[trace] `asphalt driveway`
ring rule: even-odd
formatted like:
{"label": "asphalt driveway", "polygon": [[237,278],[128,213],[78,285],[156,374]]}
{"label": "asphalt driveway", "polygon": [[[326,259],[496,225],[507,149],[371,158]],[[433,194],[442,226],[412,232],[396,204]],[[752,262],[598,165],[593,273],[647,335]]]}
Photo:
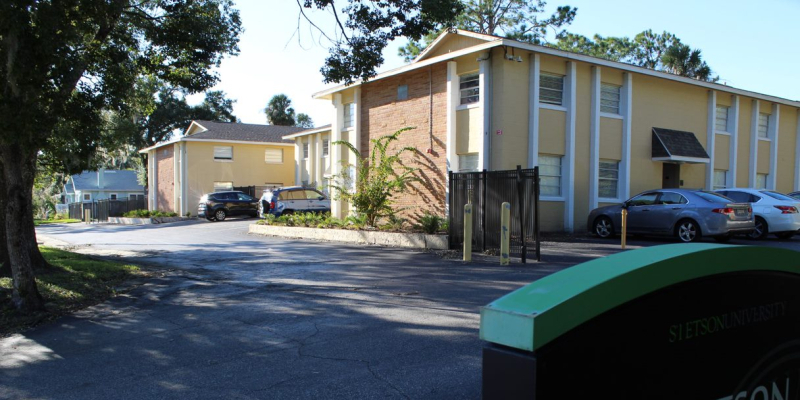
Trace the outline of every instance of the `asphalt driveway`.
{"label": "asphalt driveway", "polygon": [[[246,226],[254,220],[232,220],[219,223],[193,222],[157,226],[69,225],[39,227],[39,238],[71,245],[74,251],[120,258],[149,266],[158,277],[135,283],[134,289],[107,302],[20,335],[0,339],[0,398],[106,399],[121,398],[480,398],[481,342],[478,337],[479,308],[506,293],[539,278],[580,262],[619,251],[614,242],[585,240],[580,243],[549,243],[545,248],[545,263],[501,267],[492,262],[465,263],[407,249],[364,247],[246,235]],[[633,242],[632,248],[660,242]],[[776,245],[796,245],[797,240]]]}

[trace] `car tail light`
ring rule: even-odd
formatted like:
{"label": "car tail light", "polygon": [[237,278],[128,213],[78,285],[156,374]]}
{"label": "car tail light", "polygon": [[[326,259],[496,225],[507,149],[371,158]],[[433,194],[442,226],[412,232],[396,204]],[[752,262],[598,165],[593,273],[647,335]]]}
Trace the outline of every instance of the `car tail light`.
{"label": "car tail light", "polygon": [[776,208],[780,210],[782,214],[791,214],[798,213],[798,209],[793,206],[773,206]]}
{"label": "car tail light", "polygon": [[721,208],[713,209],[712,212],[721,214],[726,215],[734,215],[735,212],[733,208],[727,207],[725,208]]}
{"label": "car tail light", "polygon": [[276,209],[276,201],[274,200],[270,202],[270,209]]}
{"label": "car tail light", "polygon": [[748,213],[752,214],[752,207],[748,207]]}

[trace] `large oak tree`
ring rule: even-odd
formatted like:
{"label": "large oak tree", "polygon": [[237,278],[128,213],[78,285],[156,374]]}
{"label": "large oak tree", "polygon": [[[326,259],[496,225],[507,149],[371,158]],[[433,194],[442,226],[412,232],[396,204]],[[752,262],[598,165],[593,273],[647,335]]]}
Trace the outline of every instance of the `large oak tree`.
{"label": "large oak tree", "polygon": [[6,0],[0,3],[0,74],[3,80],[0,87],[0,165],[0,198],[6,203],[1,212],[6,239],[0,246],[10,265],[13,281],[12,301],[20,311],[28,312],[43,309],[43,304],[34,279],[34,268],[44,262],[36,247],[32,205],[32,191],[38,158],[45,155],[57,160],[82,160],[92,152],[101,136],[102,114],[104,110],[126,113],[131,92],[138,77],[149,75],[191,92],[199,92],[214,85],[219,78],[209,68],[219,65],[224,55],[237,53],[241,22],[231,0]]}

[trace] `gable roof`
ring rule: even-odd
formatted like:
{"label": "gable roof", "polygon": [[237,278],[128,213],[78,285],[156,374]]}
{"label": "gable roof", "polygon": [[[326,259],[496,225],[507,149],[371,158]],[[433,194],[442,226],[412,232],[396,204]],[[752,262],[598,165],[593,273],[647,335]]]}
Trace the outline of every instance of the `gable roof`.
{"label": "gable roof", "polygon": [[303,131],[307,128],[287,126],[234,123],[227,123],[208,121],[193,121],[189,128],[187,129],[185,139],[190,140],[195,139],[210,140],[243,141],[265,143],[293,143],[292,141],[283,139],[283,136]]}
{"label": "gable roof", "polygon": [[[800,100],[793,100],[737,88],[723,84],[699,80],[622,62],[609,60],[545,46],[532,44],[495,36],[487,35],[456,29],[444,31],[430,46],[430,51],[424,51],[410,64],[378,74],[369,81],[373,81],[397,75],[413,70],[496,47],[506,46],[529,51],[535,53],[550,55],[600,66],[604,66],[692,85],[781,104],[793,107],[800,107]],[[434,54],[434,47],[445,43],[446,37],[457,35],[486,39],[485,43],[438,55]],[[340,85],[320,91],[311,96],[316,99],[326,99],[331,97],[334,93],[364,84],[363,80],[359,79],[350,85]]]}
{"label": "gable roof", "polygon": [[94,190],[115,191],[144,191],[144,186],[140,185],[137,178],[136,171],[132,170],[105,170],[103,176],[104,186],[101,190],[98,185],[98,174],[103,171],[84,171],[80,174],[72,175],[70,178],[72,182],[65,185],[66,193],[73,193],[73,191],[89,191]]}

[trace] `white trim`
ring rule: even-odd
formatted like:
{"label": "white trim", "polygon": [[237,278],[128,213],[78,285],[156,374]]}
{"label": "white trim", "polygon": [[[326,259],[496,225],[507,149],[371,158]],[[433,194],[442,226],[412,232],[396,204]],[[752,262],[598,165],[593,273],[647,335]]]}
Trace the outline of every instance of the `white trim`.
{"label": "white trim", "polygon": [[604,198],[600,197],[599,199],[598,197],[598,203],[620,203],[624,201],[623,199],[619,198]]}
{"label": "white trim", "polygon": [[[354,98],[353,103],[355,103],[354,108],[353,123],[352,130],[353,134],[351,136],[350,141],[357,150],[361,153],[361,114],[362,110],[361,97],[361,87],[356,87],[354,90]],[[362,156],[369,156],[366,153]],[[357,166],[357,163],[353,164]]]}
{"label": "white trim", "polygon": [[499,40],[499,38],[494,36],[459,29],[455,29],[454,31],[447,30],[427,46],[423,50],[419,55],[412,60],[412,63],[416,63],[426,57],[428,53],[432,52],[445,38],[454,35],[460,35],[482,40],[491,41]]}
{"label": "white trim", "polygon": [[716,133],[715,135],[716,117],[717,95],[715,91],[709,89],[708,94],[708,105],[707,128],[707,144],[706,151],[709,156],[709,165],[706,169],[705,189],[709,191],[713,189],[714,181],[714,173],[715,145]]}
{"label": "white trim", "polygon": [[539,140],[539,90],[540,68],[541,62],[539,54],[534,53],[530,55],[529,62],[529,104],[528,131],[529,135],[528,152],[528,168],[538,167]]}
{"label": "white trim", "polygon": [[[332,126],[329,149],[329,153],[331,157],[331,168],[330,175],[333,177],[338,177],[341,166],[341,146],[336,146],[332,143],[342,140],[341,129],[344,114],[341,93],[335,93],[332,99],[333,111]],[[335,190],[330,187],[331,201],[331,208],[332,216],[339,218],[343,218],[342,211],[342,205],[340,200],[335,200]]]}
{"label": "white trim", "polygon": [[294,157],[295,177],[295,185],[301,186],[301,167],[303,156],[303,150],[302,146],[301,139],[297,139],[295,142],[295,153]]}
{"label": "white trim", "polygon": [[565,231],[570,233],[574,231],[575,177],[575,144],[576,116],[577,112],[576,105],[577,75],[575,62],[569,61],[567,64],[567,73],[565,85],[565,102],[568,106],[567,117],[566,135],[565,136],[566,180],[562,186],[566,188],[565,217]]}
{"label": "white trim", "polygon": [[710,160],[705,158],[694,157],[676,156],[671,156],[667,157],[656,157],[651,159],[654,161],[659,161],[678,162],[695,163],[710,164]]}
{"label": "white trim", "polygon": [[731,95],[731,105],[728,114],[728,131],[730,132],[729,157],[729,167],[726,185],[729,187],[736,187],[737,177],[738,140],[739,118],[739,97],[735,95]]}
{"label": "white trim", "polygon": [[261,145],[270,146],[280,146],[291,147],[295,144],[288,143],[266,142],[244,141],[227,140],[211,139],[204,139],[182,138],[181,141],[188,142],[212,142],[216,143],[237,144]]}
{"label": "white trim", "polygon": [[591,66],[591,84],[590,88],[591,96],[590,128],[589,173],[589,209],[590,211],[598,207],[599,199],[599,162],[600,156],[599,152],[600,144],[600,117],[604,114],[600,111],[601,89],[601,67],[597,66]]}
{"label": "white trim", "polygon": [[485,59],[479,60],[479,102],[482,110],[483,118],[483,134],[481,137],[481,151],[478,168],[479,170],[490,169],[490,157],[491,125],[491,113],[492,109],[491,104],[491,71],[492,67],[491,62],[491,52],[488,52]]}
{"label": "white trim", "polygon": [[797,112],[797,119],[796,140],[795,159],[794,178],[794,191],[800,191],[800,110],[796,110]]}
{"label": "white trim", "polygon": [[761,141],[768,142],[772,142],[772,139],[768,137],[766,138],[762,137],[758,137],[758,140]]}
{"label": "white trim", "polygon": [[768,190],[777,190],[778,158],[779,133],[780,115],[780,107],[778,103],[773,103],[772,108],[772,113],[770,117],[770,130],[769,135],[772,140],[770,152],[770,169],[768,175],[767,186]]}
{"label": "white trim", "polygon": [[[619,62],[602,59],[543,46],[520,42],[509,39],[498,38],[492,41],[416,62],[408,65],[376,75],[371,81],[381,79],[440,62],[456,58],[473,53],[484,51],[494,47],[507,46],[554,56],[565,58],[569,60],[585,62],[594,65],[604,66],[678,82],[732,94],[740,95],[766,101],[774,102],[793,107],[800,107],[800,102],[736,88],[717,83],[707,82]],[[348,86],[341,85],[318,92],[313,95],[314,98],[321,98],[350,87],[362,84],[361,79]],[[458,30],[458,33],[468,36],[465,31]],[[471,32],[472,35],[480,35]]]}
{"label": "white trim", "polygon": [[460,105],[462,104],[457,105],[455,109],[457,110],[457,111],[470,109],[475,108],[479,108],[481,104],[477,103],[469,103],[471,104],[466,104]]}
{"label": "white trim", "polygon": [[714,131],[715,135],[731,136],[731,133],[726,131]]}
{"label": "white trim", "polygon": [[630,198],[630,184],[631,154],[632,120],[632,105],[633,101],[632,92],[632,73],[623,73],[623,85],[621,91],[621,109],[624,113],[622,143],[622,160],[620,160],[620,173],[619,178],[621,182],[621,190],[620,197],[624,199]]}
{"label": "white trim", "polygon": [[[460,91],[458,90],[459,78],[457,72],[457,63],[453,61],[449,61],[446,68],[447,78],[446,88],[447,92],[446,111],[446,159],[447,171],[459,172],[458,157],[456,153],[457,143],[457,128],[456,111],[458,111],[459,95]],[[447,194],[447,203],[449,206],[449,181],[446,186]]]}
{"label": "white trim", "polygon": [[[599,116],[605,118],[615,119],[624,120],[624,116],[623,115],[615,114],[604,112],[599,112]],[[599,68],[601,67],[596,67]]]}
{"label": "white trim", "polygon": [[748,187],[755,187],[757,170],[758,144],[759,143],[758,138],[759,112],[760,104],[758,99],[752,99],[752,106],[750,138],[749,172]]}
{"label": "white trim", "polygon": [[[317,184],[318,188],[322,186],[322,169],[324,165],[326,157],[322,155],[323,151],[323,142],[321,133],[314,135],[315,160],[313,172],[313,179]],[[330,150],[330,144],[329,146],[329,152]]]}
{"label": "white trim", "polygon": [[539,108],[567,112],[569,107],[556,105],[545,103],[539,103]]}
{"label": "white trim", "polygon": [[331,130],[330,125],[325,127],[317,128],[309,130],[303,131],[293,134],[282,136],[282,139],[289,140],[304,136],[310,135],[318,133],[323,133]]}

